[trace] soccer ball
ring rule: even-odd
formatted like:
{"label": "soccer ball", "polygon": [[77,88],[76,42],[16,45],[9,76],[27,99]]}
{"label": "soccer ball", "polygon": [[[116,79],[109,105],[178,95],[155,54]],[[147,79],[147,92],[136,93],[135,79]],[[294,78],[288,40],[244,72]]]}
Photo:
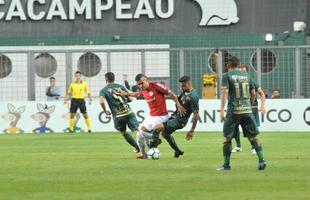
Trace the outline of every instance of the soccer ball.
{"label": "soccer ball", "polygon": [[151,148],[147,153],[148,158],[151,159],[155,160],[159,159],[160,155],[160,153],[159,149],[155,148]]}

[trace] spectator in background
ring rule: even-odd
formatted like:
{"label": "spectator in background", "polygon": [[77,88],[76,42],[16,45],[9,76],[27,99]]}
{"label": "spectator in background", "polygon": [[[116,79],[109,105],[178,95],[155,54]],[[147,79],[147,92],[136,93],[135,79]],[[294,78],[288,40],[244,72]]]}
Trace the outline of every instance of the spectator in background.
{"label": "spectator in background", "polygon": [[61,93],[60,87],[56,86],[56,81],[55,77],[51,77],[49,78],[50,84],[49,88],[48,86],[46,90],[47,101],[55,101],[59,100]]}
{"label": "spectator in background", "polygon": [[263,91],[265,95],[265,99],[271,99],[272,97],[272,92],[267,89],[264,89]]}
{"label": "spectator in background", "polygon": [[270,98],[275,99],[279,99],[280,97],[280,91],[278,89],[274,89],[272,93],[272,97]]}
{"label": "spectator in background", "polygon": [[127,90],[130,90],[130,85],[128,81],[128,75],[126,74],[123,75],[124,83],[124,84]]}

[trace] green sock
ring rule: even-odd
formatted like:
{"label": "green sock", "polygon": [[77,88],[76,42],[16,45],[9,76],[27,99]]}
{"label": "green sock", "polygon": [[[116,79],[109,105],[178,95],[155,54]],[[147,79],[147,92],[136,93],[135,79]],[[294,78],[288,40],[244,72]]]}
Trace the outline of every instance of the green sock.
{"label": "green sock", "polygon": [[224,164],[225,168],[226,167],[230,166],[230,162],[231,148],[231,142],[224,142],[223,147]]}
{"label": "green sock", "polygon": [[126,141],[137,150],[139,150],[139,148],[134,138],[128,133],[124,133],[123,135]]}
{"label": "green sock", "polygon": [[264,159],[263,150],[262,146],[258,144],[257,140],[252,140],[254,141],[251,141],[252,146],[255,150],[258,157],[259,161],[263,161]]}
{"label": "green sock", "polygon": [[166,134],[166,133],[163,135],[166,140],[174,151],[178,152],[182,152],[181,151],[176,143],[174,137],[170,134]]}
{"label": "green sock", "polygon": [[240,132],[238,128],[235,138],[236,144],[237,147],[241,148],[240,136]]}

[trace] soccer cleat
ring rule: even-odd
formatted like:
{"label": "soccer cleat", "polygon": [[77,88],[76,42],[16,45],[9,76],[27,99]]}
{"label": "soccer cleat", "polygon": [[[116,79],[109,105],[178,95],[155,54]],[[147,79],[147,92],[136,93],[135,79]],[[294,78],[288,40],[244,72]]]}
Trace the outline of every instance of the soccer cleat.
{"label": "soccer cleat", "polygon": [[178,158],[184,154],[184,151],[175,151],[174,156],[176,158]]}
{"label": "soccer cleat", "polygon": [[230,171],[231,169],[231,167],[229,166],[223,166],[225,165],[221,166],[221,167],[216,170],[218,171]]}
{"label": "soccer cleat", "polygon": [[89,129],[88,132],[89,133],[93,132]]}
{"label": "soccer cleat", "polygon": [[70,133],[76,133],[74,131],[70,129],[69,132]]}
{"label": "soccer cleat", "polygon": [[235,147],[231,152],[233,153],[242,152],[242,148],[240,147]]}
{"label": "soccer cleat", "polygon": [[265,160],[261,160],[263,161],[259,161],[258,168],[258,170],[264,170],[266,168],[266,164]]}
{"label": "soccer cleat", "polygon": [[256,154],[256,153],[255,149],[251,149],[252,154]]}
{"label": "soccer cleat", "polygon": [[140,156],[136,156],[136,159],[147,159],[147,156],[139,155]]}

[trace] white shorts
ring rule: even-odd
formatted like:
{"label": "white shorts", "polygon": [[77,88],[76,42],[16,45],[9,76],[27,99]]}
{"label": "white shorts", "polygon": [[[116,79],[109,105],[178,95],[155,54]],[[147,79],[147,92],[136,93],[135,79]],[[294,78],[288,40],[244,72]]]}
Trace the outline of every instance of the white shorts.
{"label": "white shorts", "polygon": [[152,131],[156,126],[165,122],[169,119],[169,116],[167,115],[165,116],[150,116],[145,119],[140,126],[140,128],[143,127],[145,127],[148,131]]}

